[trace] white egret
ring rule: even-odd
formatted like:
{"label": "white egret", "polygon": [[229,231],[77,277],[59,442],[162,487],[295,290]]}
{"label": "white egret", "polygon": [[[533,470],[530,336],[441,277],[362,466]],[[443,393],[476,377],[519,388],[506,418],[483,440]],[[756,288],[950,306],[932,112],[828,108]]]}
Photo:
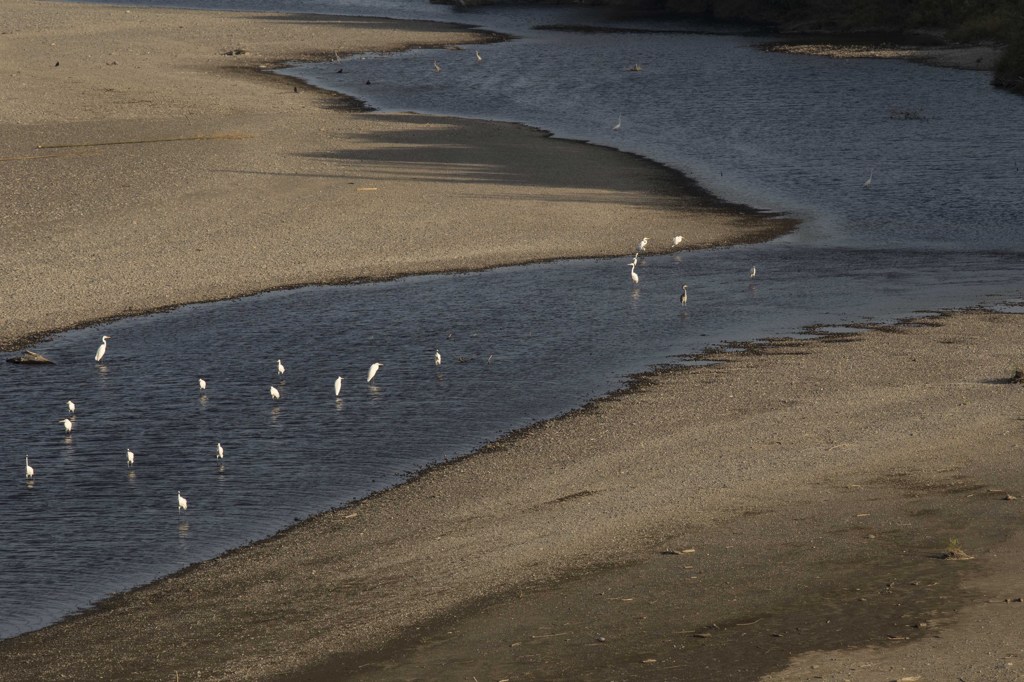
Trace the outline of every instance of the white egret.
{"label": "white egret", "polygon": [[282,376],[285,372],[285,368],[280,359],[278,359],[277,362],[277,373]]}
{"label": "white egret", "polygon": [[70,434],[72,432],[73,424],[70,419],[65,418],[58,421],[63,424],[66,434]]}
{"label": "white egret", "polygon": [[223,459],[224,457],[224,450],[221,444],[221,443],[218,442],[216,448],[216,458],[219,459]]}
{"label": "white egret", "polygon": [[74,402],[68,399],[67,404],[66,402],[69,412],[69,413],[74,414],[75,412],[76,407]]}
{"label": "white egret", "polygon": [[631,267],[631,279],[634,285],[639,284],[639,277],[635,271],[635,266],[636,268],[635,262]]}
{"label": "white egret", "polygon": [[756,266],[752,266],[750,270],[749,276],[751,279],[756,277],[757,269],[756,271]]}
{"label": "white egret", "polygon": [[34,468],[29,465],[29,461],[26,455],[25,462],[25,478],[30,479],[34,477]]}
{"label": "white egret", "polygon": [[635,253],[633,258],[631,262],[631,266],[635,268],[638,263],[638,253]]}
{"label": "white egret", "polygon": [[378,371],[383,365],[383,363],[375,362],[370,366],[367,377],[367,383],[371,382],[374,378]]}
{"label": "white egret", "polygon": [[200,377],[198,380],[199,389],[202,391],[206,391],[207,384],[204,378]]}
{"label": "white egret", "polygon": [[127,449],[126,454],[128,466],[133,466],[134,464],[135,455],[131,449]]}
{"label": "white egret", "polygon": [[680,301],[682,305],[686,305],[688,300],[687,285],[683,283],[682,288],[682,292],[680,296]]}
{"label": "white egret", "polygon": [[107,345],[107,341],[112,337],[108,336],[102,336],[102,343],[98,348],[95,355],[95,361],[98,362],[102,359],[105,354]]}
{"label": "white egret", "polygon": [[618,117],[617,123],[612,127],[612,131],[617,131],[621,129],[622,122],[622,118],[621,113]]}
{"label": "white egret", "polygon": [[433,62],[433,68],[435,72],[440,73],[442,69],[438,62],[435,59]]}
{"label": "white egret", "polygon": [[476,63],[482,63],[483,59],[478,49],[475,52]]}
{"label": "white egret", "polygon": [[869,172],[869,176],[866,180],[863,185],[865,188],[869,188],[872,186],[873,174],[873,167]]}
{"label": "white egret", "polygon": [[341,389],[342,387],[342,383],[344,379],[340,374],[336,379],[334,383],[334,391],[336,396],[340,396]]}
{"label": "white egret", "polygon": [[435,349],[434,360],[435,367],[436,366],[440,366],[442,363],[442,357],[438,349]]}
{"label": "white egret", "polygon": [[674,247],[677,246],[682,243],[684,237],[680,236],[675,236],[672,243]]}
{"label": "white egret", "polygon": [[638,243],[636,251],[638,252],[645,252],[649,239],[648,237],[645,237]]}
{"label": "white egret", "polygon": [[275,387],[271,386],[269,391],[271,396],[274,400],[279,400],[280,398],[280,394],[279,390]]}
{"label": "white egret", "polygon": [[180,491],[178,491],[177,495],[178,509],[179,513],[183,510],[187,510],[188,504],[187,499],[181,495]]}

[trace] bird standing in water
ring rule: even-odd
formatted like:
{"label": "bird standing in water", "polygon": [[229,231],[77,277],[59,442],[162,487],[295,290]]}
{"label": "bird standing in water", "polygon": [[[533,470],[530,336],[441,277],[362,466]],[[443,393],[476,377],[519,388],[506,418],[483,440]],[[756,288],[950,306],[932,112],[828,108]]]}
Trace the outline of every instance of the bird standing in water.
{"label": "bird standing in water", "polygon": [[639,277],[635,271],[636,263],[635,265],[635,261],[631,266],[631,279],[634,285],[637,285],[639,282]]}
{"label": "bird standing in water", "polygon": [[683,283],[682,288],[682,292],[680,296],[680,301],[682,305],[686,305],[688,300],[687,285]]}
{"label": "bird standing in water", "polygon": [[275,387],[271,386],[269,391],[271,396],[274,400],[279,400],[280,398],[280,394],[279,390]]}
{"label": "bird standing in water", "polygon": [[375,362],[370,366],[367,377],[367,383],[371,383],[381,366],[383,366],[383,363]]}
{"label": "bird standing in water", "polygon": [[181,495],[180,491],[178,491],[177,496],[178,505],[178,509],[179,513],[183,510],[187,510],[188,503],[185,497]]}
{"label": "bird standing in water", "polygon": [[133,466],[134,462],[135,456],[132,450],[127,449],[126,454],[127,462],[128,466]]}
{"label": "bird standing in water", "polygon": [[343,377],[338,375],[334,383],[334,390],[336,397],[340,396],[340,392],[342,387]]}
{"label": "bird standing in water", "polygon": [[435,349],[434,362],[435,366],[440,366],[442,363],[442,358],[440,353],[439,350]]}
{"label": "bird standing in water", "polygon": [[29,461],[26,455],[25,462],[25,479],[29,479],[33,478],[34,474],[34,468],[29,465]]}
{"label": "bird standing in water", "polygon": [[107,344],[107,340],[111,338],[110,336],[102,336],[102,343],[98,348],[95,355],[95,361],[98,362],[103,358],[106,352]]}
{"label": "bird standing in water", "polygon": [[755,278],[757,272],[756,267],[757,266],[752,266],[750,270],[749,276],[751,279]]}

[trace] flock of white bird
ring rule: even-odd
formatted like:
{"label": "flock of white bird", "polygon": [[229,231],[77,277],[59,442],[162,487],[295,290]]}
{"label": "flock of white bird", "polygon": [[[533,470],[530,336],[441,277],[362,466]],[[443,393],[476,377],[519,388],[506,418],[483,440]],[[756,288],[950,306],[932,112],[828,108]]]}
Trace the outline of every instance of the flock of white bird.
{"label": "flock of white bird", "polygon": [[[104,335],[94,357],[97,363],[101,362],[107,352],[107,341],[112,337]],[[371,384],[384,363],[375,361],[369,368],[366,381]],[[67,416],[57,421],[63,425],[66,435],[71,435],[75,423]],[[35,478],[35,468],[30,465],[29,458],[25,456],[25,478],[30,480]],[[178,509],[179,513],[187,509],[188,502],[179,489],[177,496]],[[340,396],[342,385],[345,377],[339,376],[334,380],[334,390],[335,396]],[[127,465],[132,468],[135,463],[135,453],[129,448],[126,452]],[[270,386],[270,395],[275,401],[280,399],[281,394],[277,386]],[[219,441],[216,445],[216,459],[224,459],[224,448]],[[200,394],[207,389],[207,383],[204,377],[198,377],[198,383]],[[70,416],[74,416],[76,409],[76,404],[69,399],[66,404]],[[279,358],[276,364],[276,369],[279,376],[283,376],[285,372],[285,367]],[[442,362],[440,351],[435,348],[434,359],[435,366],[440,366]]]}
{"label": "flock of white bird", "polygon": [[[649,242],[649,237],[643,237],[637,245],[635,253],[631,261],[631,271],[630,275],[633,285],[639,285],[639,276],[636,272],[640,254],[646,252],[646,248]],[[688,301],[688,286],[684,283],[682,286],[682,292],[679,298],[681,304],[685,306]],[[682,242],[684,237],[676,235],[672,241],[672,247],[678,247]],[[756,266],[751,266],[749,273],[749,279],[756,278],[757,272]]]}

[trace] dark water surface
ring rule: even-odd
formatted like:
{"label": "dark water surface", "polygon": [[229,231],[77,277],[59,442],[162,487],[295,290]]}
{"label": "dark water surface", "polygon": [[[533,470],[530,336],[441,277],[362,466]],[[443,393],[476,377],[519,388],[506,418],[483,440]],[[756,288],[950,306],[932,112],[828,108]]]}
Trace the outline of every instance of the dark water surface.
{"label": "dark water surface", "polygon": [[[368,14],[467,21],[525,37],[481,48],[484,63],[466,51],[427,50],[295,68],[294,75],[365,98],[372,106],[526,122],[564,136],[631,150],[684,171],[724,198],[805,218],[801,230],[771,243],[645,258],[639,267],[640,286],[630,283],[628,258],[568,261],[457,275],[414,277],[386,283],[310,288],[204,305],[68,332],[34,347],[59,363],[53,367],[0,366],[0,463],[0,637],[40,627],[98,599],[277,531],[295,520],[392,485],[427,464],[469,452],[504,433],[565,412],[621,386],[630,375],[725,342],[792,334],[806,325],[892,320],[916,312],[1018,300],[1024,295],[1021,230],[1024,223],[1024,101],[989,88],[986,74],[935,69],[896,61],[839,61],[761,53],[748,36],[575,34],[530,29],[583,16],[578,10],[494,9],[467,13],[417,2],[233,1],[192,6]],[[59,423],[69,398],[79,407],[70,438]],[[106,359],[97,365],[92,356],[102,334],[112,335]],[[372,387],[364,379],[374,361],[385,363]],[[922,120],[893,118],[894,109],[916,111]],[[187,513],[176,511],[177,489],[190,500]],[[338,374],[346,376],[340,401],[331,386]],[[24,456],[36,469],[34,482],[24,480]],[[688,283],[690,303],[680,307],[678,293]],[[136,452],[135,469],[126,467],[125,449]],[[435,347],[445,358],[439,371],[432,363]],[[222,463],[214,457],[218,441],[227,451]],[[275,372],[278,357],[287,369],[282,381]],[[280,387],[281,401],[270,399],[270,385]]]}

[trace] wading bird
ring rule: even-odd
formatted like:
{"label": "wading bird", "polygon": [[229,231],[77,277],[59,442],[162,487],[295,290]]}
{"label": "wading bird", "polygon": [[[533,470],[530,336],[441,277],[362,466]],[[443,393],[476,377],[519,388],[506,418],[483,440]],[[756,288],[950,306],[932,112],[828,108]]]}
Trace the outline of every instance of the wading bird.
{"label": "wading bird", "polygon": [[269,391],[271,396],[274,400],[279,400],[280,398],[280,394],[279,390],[275,387],[271,386]]}
{"label": "wading bird", "polygon": [[683,241],[683,237],[681,236],[675,236],[672,243],[674,247],[679,245]]}
{"label": "wading bird", "polygon": [[134,462],[135,456],[132,450],[127,449],[126,453],[127,461],[128,466],[133,466]]}
{"label": "wading bird", "polygon": [[336,396],[339,396],[341,391],[342,385],[343,380],[344,380],[342,376],[338,376],[334,383],[334,391]]}
{"label": "wading bird", "polygon": [[686,305],[688,300],[687,285],[683,283],[682,288],[682,292],[680,296],[680,301],[682,305]]}
{"label": "wading bird", "polygon": [[367,383],[371,382],[374,378],[378,371],[383,365],[383,363],[375,362],[370,366],[367,377]]}
{"label": "wading bird", "polygon": [[219,459],[223,459],[224,457],[224,450],[221,444],[221,443],[218,442],[216,448],[216,458]]}
{"label": "wading bird", "polygon": [[207,384],[204,378],[200,377],[198,380],[199,389],[202,391],[206,391]]}
{"label": "wading bird", "polygon": [[869,188],[872,186],[873,174],[873,167],[869,172],[869,176],[866,180],[863,185],[865,188]]}
{"label": "wading bird", "polygon": [[179,513],[183,510],[187,510],[188,504],[187,499],[181,495],[180,491],[178,491],[177,495],[178,509]]}
{"label": "wading bird", "polygon": [[433,62],[433,68],[435,72],[440,73],[442,69],[438,62],[435,59]]}
{"label": "wading bird", "polygon": [[29,479],[33,478],[34,474],[34,468],[29,465],[29,461],[26,455],[25,462],[25,479]]}
{"label": "wading bird", "polygon": [[285,368],[280,359],[278,359],[277,362],[277,373],[282,376],[285,372]]}
{"label": "wading bird", "polygon": [[434,360],[435,367],[436,366],[440,366],[442,363],[442,358],[440,353],[439,350],[435,349]]}
{"label": "wading bird", "polygon": [[74,402],[68,399],[67,404],[66,402],[69,412],[69,413],[74,414],[75,412],[76,407]]}
{"label": "wading bird", "polygon": [[635,271],[636,264],[635,263],[631,265],[631,279],[634,285],[639,284],[639,277]]}
{"label": "wading bird", "polygon": [[751,279],[756,277],[757,269],[756,271],[756,266],[752,266],[750,270],[749,276]]}
{"label": "wading bird", "polygon": [[475,52],[476,63],[482,63],[483,59],[478,49]]}
{"label": "wading bird", "polygon": [[631,265],[634,269],[638,263],[638,253],[635,253],[633,258],[631,262]]}
{"label": "wading bird", "polygon": [[645,252],[646,246],[649,241],[649,237],[645,237],[638,243],[636,251],[638,252]]}
{"label": "wading bird", "polygon": [[63,424],[66,434],[70,434],[72,432],[73,424],[70,419],[65,418],[58,421]]}
{"label": "wading bird", "polygon": [[95,361],[98,362],[102,359],[106,352],[107,342],[111,337],[109,336],[102,336],[102,343],[98,348],[95,355]]}
{"label": "wading bird", "polygon": [[612,127],[612,131],[617,131],[621,129],[622,122],[622,118],[621,113],[618,117],[617,123]]}

